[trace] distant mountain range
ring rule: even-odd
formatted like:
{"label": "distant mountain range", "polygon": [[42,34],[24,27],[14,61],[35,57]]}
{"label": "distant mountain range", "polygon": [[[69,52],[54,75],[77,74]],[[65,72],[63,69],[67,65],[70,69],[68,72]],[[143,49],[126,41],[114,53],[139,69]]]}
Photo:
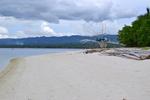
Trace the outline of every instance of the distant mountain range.
{"label": "distant mountain range", "polygon": [[114,43],[118,43],[118,36],[116,35],[105,35],[89,36],[82,36],[76,35],[74,36],[70,36],[54,37],[39,37],[29,38],[13,39],[0,39],[0,47],[3,48],[27,48],[25,47],[30,48],[91,48],[98,47],[98,44],[94,41],[98,38],[102,38],[104,37],[108,39],[110,43],[111,42]]}

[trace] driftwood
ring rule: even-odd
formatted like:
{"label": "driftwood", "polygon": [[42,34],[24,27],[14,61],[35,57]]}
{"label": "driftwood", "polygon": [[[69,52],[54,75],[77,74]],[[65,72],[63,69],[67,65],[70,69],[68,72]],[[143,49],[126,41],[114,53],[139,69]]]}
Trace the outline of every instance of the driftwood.
{"label": "driftwood", "polygon": [[131,59],[137,60],[141,60],[140,57],[138,57],[133,55],[127,54],[123,54],[122,57],[125,57]]}
{"label": "driftwood", "polygon": [[87,54],[92,53],[101,52],[107,49],[90,49],[84,52]]}
{"label": "driftwood", "polygon": [[131,49],[125,48],[118,48],[116,49],[94,49],[88,50],[85,52],[86,54],[91,53],[95,53],[96,52],[110,56],[116,56],[123,57],[136,60],[141,60],[150,59],[150,51],[146,50],[137,49],[133,49],[129,48]]}
{"label": "driftwood", "polygon": [[119,50],[121,51],[117,50],[115,51],[107,54],[109,54],[110,55],[123,57],[130,58],[128,59],[141,60],[150,59],[150,51],[136,50]]}

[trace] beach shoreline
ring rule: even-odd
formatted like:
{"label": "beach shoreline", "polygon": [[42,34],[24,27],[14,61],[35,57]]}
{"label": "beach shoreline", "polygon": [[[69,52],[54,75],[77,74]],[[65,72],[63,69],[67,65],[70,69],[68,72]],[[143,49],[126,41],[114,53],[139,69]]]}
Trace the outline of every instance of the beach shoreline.
{"label": "beach shoreline", "polygon": [[149,63],[150,65],[150,60],[139,61],[135,60],[118,57],[112,56],[101,55],[98,53],[86,54],[81,51],[75,52],[59,53],[51,54],[47,54],[36,56],[27,57],[21,58],[16,58],[10,61],[10,62],[4,71],[0,75],[0,98],[3,100],[50,100],[76,100],[74,99],[81,100],[122,100],[124,99],[129,100],[146,100],[150,98],[150,86],[149,84],[150,80],[149,76],[150,74],[149,69],[150,71]]}
{"label": "beach shoreline", "polygon": [[11,59],[16,58],[24,57],[33,56],[46,54],[57,53],[61,52],[64,53],[62,52],[77,51],[81,49],[75,49],[59,48],[0,48],[0,70],[4,68],[6,65],[7,67],[7,65]]}

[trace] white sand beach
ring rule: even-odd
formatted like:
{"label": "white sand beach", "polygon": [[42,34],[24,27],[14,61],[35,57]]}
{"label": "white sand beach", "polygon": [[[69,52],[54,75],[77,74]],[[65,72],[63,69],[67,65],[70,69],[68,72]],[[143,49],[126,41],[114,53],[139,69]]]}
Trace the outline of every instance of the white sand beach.
{"label": "white sand beach", "polygon": [[150,100],[150,60],[146,60],[140,61],[124,58],[112,56],[108,56],[100,55],[97,53],[90,54],[86,54],[79,52],[73,52],[69,53],[63,53],[51,54],[21,58],[13,59],[4,71],[0,73],[0,100]]}

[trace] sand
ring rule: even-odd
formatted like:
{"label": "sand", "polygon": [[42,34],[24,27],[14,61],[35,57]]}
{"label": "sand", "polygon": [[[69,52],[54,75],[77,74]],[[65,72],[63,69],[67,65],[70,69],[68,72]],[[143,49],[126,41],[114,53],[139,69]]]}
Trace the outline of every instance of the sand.
{"label": "sand", "polygon": [[118,57],[110,56],[99,55],[98,53],[88,54],[84,54],[80,52],[76,52],[72,53],[65,53],[51,54],[21,58],[13,59],[4,71],[0,73],[0,100],[124,100],[150,100],[150,60],[139,61],[123,58]]}

